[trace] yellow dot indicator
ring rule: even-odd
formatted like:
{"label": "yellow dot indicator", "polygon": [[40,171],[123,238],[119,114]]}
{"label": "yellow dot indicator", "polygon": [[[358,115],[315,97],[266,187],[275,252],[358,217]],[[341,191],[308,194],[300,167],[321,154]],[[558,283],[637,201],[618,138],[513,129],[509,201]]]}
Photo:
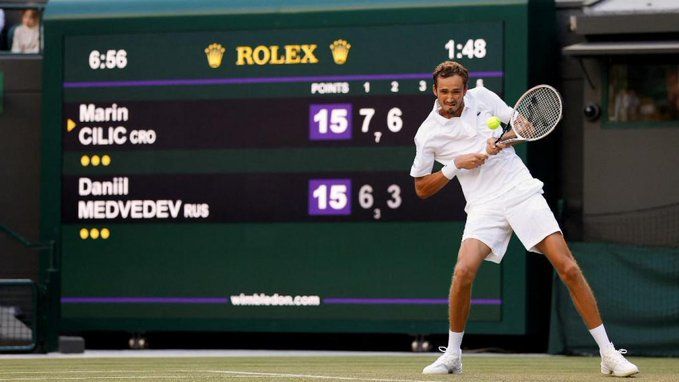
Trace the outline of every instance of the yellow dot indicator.
{"label": "yellow dot indicator", "polygon": [[91,158],[91,162],[92,166],[98,166],[100,163],[100,157],[97,155],[93,155]]}
{"label": "yellow dot indicator", "polygon": [[108,155],[103,155],[101,159],[101,162],[103,166],[109,166],[111,162],[111,157]]}
{"label": "yellow dot indicator", "polygon": [[82,240],[86,240],[89,236],[89,232],[88,229],[84,228],[82,228],[79,232],[80,237]]}
{"label": "yellow dot indicator", "polygon": [[98,229],[96,228],[94,228],[90,230],[90,237],[95,240],[98,239],[100,234]]}
{"label": "yellow dot indicator", "polygon": [[101,231],[101,238],[104,239],[104,240],[109,238],[110,236],[110,232],[108,228],[103,228]]}
{"label": "yellow dot indicator", "polygon": [[80,162],[83,167],[87,167],[90,163],[90,159],[88,155],[83,155],[80,160]]}

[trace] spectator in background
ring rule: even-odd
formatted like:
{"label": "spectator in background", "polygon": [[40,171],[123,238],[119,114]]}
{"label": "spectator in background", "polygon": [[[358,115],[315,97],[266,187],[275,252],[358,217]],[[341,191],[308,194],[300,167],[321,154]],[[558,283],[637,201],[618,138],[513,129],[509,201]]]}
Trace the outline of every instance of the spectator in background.
{"label": "spectator in background", "polygon": [[5,23],[5,17],[4,10],[0,8],[0,50],[2,50],[6,49],[4,29]]}
{"label": "spectator in background", "polygon": [[22,12],[22,24],[15,29],[12,41],[11,51],[14,53],[39,53],[40,47],[40,17],[38,11],[35,9],[27,9]]}

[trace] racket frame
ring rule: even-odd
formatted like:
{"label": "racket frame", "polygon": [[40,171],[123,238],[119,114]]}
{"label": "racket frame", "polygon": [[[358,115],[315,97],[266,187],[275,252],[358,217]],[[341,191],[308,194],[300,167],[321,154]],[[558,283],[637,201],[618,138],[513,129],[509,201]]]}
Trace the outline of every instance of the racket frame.
{"label": "racket frame", "polygon": [[[562,118],[563,114],[563,103],[561,95],[554,87],[545,84],[541,84],[528,89],[516,102],[511,116],[507,124],[501,124],[503,131],[499,138],[496,141],[496,143],[509,143],[521,141],[536,141],[545,137],[551,133]],[[548,131],[538,137],[532,138],[528,138],[522,137],[516,129],[514,129],[513,122],[516,118],[517,110],[525,98],[528,97],[536,88],[548,88],[555,93],[558,98],[560,107],[559,110],[559,115],[556,121]],[[516,138],[513,138],[502,140],[502,137],[510,130],[514,131]]]}

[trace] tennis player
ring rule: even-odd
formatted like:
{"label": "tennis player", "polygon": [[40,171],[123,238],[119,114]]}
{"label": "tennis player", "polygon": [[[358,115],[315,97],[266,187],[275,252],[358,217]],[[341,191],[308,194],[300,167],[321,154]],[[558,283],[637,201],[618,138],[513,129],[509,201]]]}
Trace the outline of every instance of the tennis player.
{"label": "tennis player", "polygon": [[[465,208],[467,218],[449,295],[449,312],[450,326],[448,347],[437,360],[422,370],[424,374],[462,373],[461,344],[470,309],[472,284],[483,260],[500,263],[506,251],[513,231],[528,251],[545,254],[569,290],[573,301],[600,350],[602,373],[617,376],[628,376],[638,373],[638,368],[623,357],[625,350],[616,350],[608,338],[593,293],[568,247],[557,222],[542,195],[542,182],[534,178],[511,146],[500,143],[496,145],[493,133],[485,124],[491,116],[496,116],[507,124],[513,111],[498,95],[483,87],[468,89],[468,70],[458,62],[446,61],[437,66],[433,73],[434,108],[419,128],[415,137],[416,153],[410,174],[413,178],[417,195],[423,199],[434,195],[456,176],[460,182],[467,204]],[[440,172],[431,173],[435,160],[444,165]],[[504,136],[511,138],[511,131]]]}

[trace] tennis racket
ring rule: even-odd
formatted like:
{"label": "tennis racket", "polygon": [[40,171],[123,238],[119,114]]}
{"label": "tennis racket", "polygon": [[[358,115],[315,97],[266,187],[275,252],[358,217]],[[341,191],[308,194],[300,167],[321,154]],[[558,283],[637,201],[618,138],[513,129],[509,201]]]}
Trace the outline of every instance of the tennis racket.
{"label": "tennis racket", "polygon": [[[530,89],[523,94],[516,103],[511,117],[508,124],[501,124],[503,131],[501,135],[495,142],[509,143],[519,141],[535,141],[543,138],[552,132],[562,117],[563,106],[561,97],[556,89],[548,85],[539,85]],[[505,140],[502,139],[506,133],[512,130],[516,136]]]}

